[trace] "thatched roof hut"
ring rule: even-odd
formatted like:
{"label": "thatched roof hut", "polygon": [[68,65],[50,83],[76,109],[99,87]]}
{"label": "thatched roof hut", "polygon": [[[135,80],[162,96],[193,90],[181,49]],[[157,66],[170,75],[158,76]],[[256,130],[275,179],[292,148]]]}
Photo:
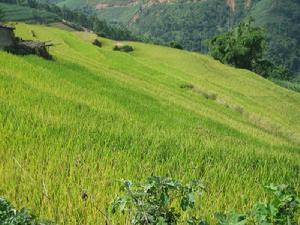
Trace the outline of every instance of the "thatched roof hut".
{"label": "thatched roof hut", "polygon": [[12,46],[15,44],[15,40],[14,27],[5,26],[0,24],[0,49],[1,49]]}
{"label": "thatched roof hut", "polygon": [[52,46],[52,44],[46,44],[45,42],[35,41],[25,40],[24,40],[17,42],[16,45],[9,49],[9,53],[10,52],[15,54],[26,55],[32,54],[37,55],[46,59],[52,59],[52,57],[49,53],[47,48],[50,46]]}
{"label": "thatched roof hut", "polygon": [[19,38],[16,38],[14,32],[15,28],[7,26],[1,25],[0,23],[0,49],[3,49],[11,53],[21,55],[25,55],[32,54],[37,55],[46,59],[52,59],[52,57],[49,53],[48,51],[48,47],[53,46],[53,44],[45,42],[36,41],[28,40],[23,40]]}

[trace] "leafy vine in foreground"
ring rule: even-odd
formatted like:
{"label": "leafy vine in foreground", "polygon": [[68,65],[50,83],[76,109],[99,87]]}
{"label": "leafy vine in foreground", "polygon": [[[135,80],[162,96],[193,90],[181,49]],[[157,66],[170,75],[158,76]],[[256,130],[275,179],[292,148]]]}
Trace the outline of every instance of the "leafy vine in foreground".
{"label": "leafy vine in foreground", "polygon": [[[134,183],[127,180],[122,182],[122,189],[123,195],[116,198],[111,205],[111,209],[113,214],[120,212],[126,215],[131,225],[174,225],[178,224],[197,225],[210,225],[205,219],[192,216],[186,218],[187,215],[191,215],[191,213],[187,213],[190,209],[194,209],[197,201],[205,192],[205,187],[203,183],[199,181],[195,181],[185,184],[170,178],[158,177],[149,177],[145,183]],[[225,213],[221,212],[214,214],[218,225],[297,225],[300,221],[300,200],[294,189],[286,185],[271,185],[266,187],[266,190],[270,192],[272,196],[268,201],[255,204],[253,208],[246,213]],[[42,221],[32,214],[25,208],[18,210],[13,207],[8,201],[0,197],[0,225],[48,225],[53,223],[46,221]],[[108,224],[112,224],[110,220]]]}
{"label": "leafy vine in foreground", "polygon": [[[116,198],[112,204],[112,214],[119,212],[126,214],[132,225],[174,225],[178,224],[199,225],[210,225],[207,221],[201,218],[192,217],[188,219],[183,218],[182,213],[195,207],[196,200],[205,192],[205,187],[202,182],[194,181],[188,184],[184,184],[171,178],[157,177],[149,177],[145,183],[134,183],[128,180],[123,181],[122,188],[123,195]],[[300,200],[294,189],[286,185],[270,185],[265,188],[272,193],[272,198],[268,201],[264,203],[257,203],[248,213],[232,213],[228,214],[221,212],[215,214],[217,225],[297,225],[299,218]]]}
{"label": "leafy vine in foreground", "polygon": [[47,221],[42,221],[38,219],[35,215],[31,214],[30,214],[28,210],[24,208],[19,210],[15,209],[6,199],[0,197],[0,224],[3,225],[50,225],[51,223]]}

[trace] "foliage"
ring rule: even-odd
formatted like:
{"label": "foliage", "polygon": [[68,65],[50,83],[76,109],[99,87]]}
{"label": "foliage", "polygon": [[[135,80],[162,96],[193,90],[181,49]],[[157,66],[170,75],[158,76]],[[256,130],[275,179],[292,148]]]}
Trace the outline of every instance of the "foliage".
{"label": "foliage", "polygon": [[296,193],[294,189],[286,185],[278,185],[280,186],[271,185],[269,186],[266,186],[266,190],[270,191],[272,194],[272,198],[268,201],[264,203],[257,203],[250,212],[245,214],[233,213],[229,214],[217,213],[218,225],[297,225],[300,213],[300,200]]}
{"label": "foliage", "polygon": [[96,39],[91,43],[94,45],[100,47],[102,47],[102,42],[97,39]]}
{"label": "foliage", "polygon": [[231,31],[224,34],[219,35],[212,39],[210,43],[210,55],[223,63],[232,65],[236,67],[241,68],[247,69],[255,72],[265,77],[270,77],[285,80],[291,79],[292,75],[284,66],[280,65],[276,66],[271,62],[269,60],[263,59],[266,49],[266,40],[264,32],[261,28],[254,26],[254,19],[250,17],[248,21],[240,23],[238,27]]}
{"label": "foliage", "polygon": [[253,25],[254,20],[251,17],[247,22],[243,22],[235,29],[227,33],[219,35],[211,40],[210,45],[210,54],[216,59],[223,63],[230,64],[236,67],[241,68],[252,70],[254,69],[254,65],[259,63],[262,58],[265,47],[265,39],[264,34],[261,28],[255,27]]}
{"label": "foliage", "polygon": [[24,208],[19,210],[15,209],[7,200],[1,197],[0,198],[0,224],[3,225],[43,225],[50,224],[50,222],[41,221],[35,216],[29,213],[27,209]]}
{"label": "foliage", "polygon": [[246,225],[247,223],[247,219],[246,215],[242,214],[234,213],[229,214],[221,213],[217,213],[216,216],[216,218],[218,222],[217,224],[220,225]]}
{"label": "foliage", "polygon": [[282,185],[278,186],[271,185],[266,187],[273,195],[273,197],[270,202],[264,203],[260,203],[255,206],[252,212],[252,216],[253,216],[256,223],[257,224],[292,225],[297,225],[298,219],[297,214],[299,217],[299,213],[300,205],[300,200],[296,193],[294,189],[286,185]]}
{"label": "foliage", "polygon": [[128,45],[126,45],[118,44],[114,46],[113,50],[116,51],[126,52],[130,52],[134,51],[134,48],[132,46]]}
{"label": "foliage", "polygon": [[[136,184],[129,181],[124,181],[122,188],[124,196],[116,198],[112,204],[112,210],[113,214],[119,211],[128,215],[132,225],[173,225],[177,224],[202,225],[209,225],[207,221],[197,218],[193,216],[185,221],[181,220],[181,214],[179,210],[185,211],[190,208],[195,208],[196,196],[204,192],[205,188],[201,182],[193,182],[187,185],[182,185],[181,182],[169,178],[157,177],[149,177],[146,183],[140,184]],[[286,185],[270,185],[265,188],[272,193],[272,198],[265,203],[257,203],[252,210],[245,214],[237,213],[232,213],[228,214],[221,212],[216,214],[217,225],[296,225],[300,211],[300,201],[294,189]],[[179,207],[176,203],[180,202]]]}
{"label": "foliage", "polygon": [[179,204],[180,210],[185,211],[194,208],[197,196],[202,194],[205,189],[202,183],[198,181],[194,181],[188,184],[184,185],[180,182],[169,178],[159,177],[149,177],[146,183],[139,184],[133,183],[130,181],[124,181],[123,184],[122,189],[125,195],[121,197],[116,198],[112,205],[112,212],[115,213],[118,211],[129,213],[130,217],[131,223],[135,225],[152,224],[166,225],[176,224],[181,221],[182,223],[181,212],[174,207],[175,204]]}

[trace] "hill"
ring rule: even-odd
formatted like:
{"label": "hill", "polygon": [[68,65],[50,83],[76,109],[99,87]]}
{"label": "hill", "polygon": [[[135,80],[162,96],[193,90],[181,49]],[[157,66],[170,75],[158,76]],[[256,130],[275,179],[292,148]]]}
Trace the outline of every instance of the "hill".
{"label": "hill", "polygon": [[26,22],[28,23],[49,25],[57,27],[71,31],[74,30],[80,31],[89,30],[94,32],[99,35],[116,40],[138,40],[130,31],[125,28],[121,26],[111,26],[106,23],[106,21],[100,20],[95,16],[91,15],[87,15],[79,10],[72,10],[66,7],[61,8],[54,4],[48,3],[44,3],[34,0],[26,0],[21,3],[16,0],[0,0],[0,23],[7,22]]}
{"label": "hill", "polygon": [[1,19],[1,13],[0,16],[0,20],[7,21],[16,21],[29,22],[27,23],[34,22],[41,22],[50,23],[54,22],[59,21],[59,17],[53,13],[48,12],[44,10],[33,9],[31,8],[22,6],[3,3],[0,2],[0,12],[2,12],[3,16]]}
{"label": "hill", "polygon": [[[284,183],[294,185],[299,192],[300,152],[300,94],[280,87],[248,71],[231,68],[200,54],[136,42],[129,42],[136,50],[130,54],[112,51],[115,42],[102,38],[103,48],[94,47],[91,43],[96,37],[91,33],[65,31],[54,28],[34,25],[18,24],[15,32],[24,39],[32,39],[32,30],[39,40],[49,40],[61,44],[49,49],[55,58],[52,62],[33,56],[22,57],[0,52],[0,194],[12,200],[15,205],[33,209],[35,214],[44,218],[52,218],[60,224],[104,224],[104,218],[102,214],[118,191],[118,180],[125,178],[139,180],[154,174],[169,176],[183,180],[202,179],[208,184],[208,195],[202,199],[203,205],[198,212],[210,217],[213,211],[233,209],[244,210],[263,196],[263,184]],[[82,192],[87,195],[87,201],[82,201]]]}
{"label": "hill", "polygon": [[140,0],[128,1],[100,0],[85,1],[79,0],[68,0],[64,1],[59,1],[58,6],[64,6],[65,5],[74,9],[83,9],[97,14],[99,18],[104,19],[113,24],[121,24],[125,25],[137,35],[142,35],[147,40],[157,43],[168,45],[171,41],[175,41],[181,44],[186,49],[196,51],[207,52],[207,40],[212,38],[214,35],[222,33],[235,26],[247,17],[252,16],[257,20],[257,24],[265,28],[268,36],[269,50],[266,57],[275,63],[284,65],[292,71],[296,73],[300,71],[300,59],[299,55],[300,43],[299,25],[300,17],[300,2],[296,0],[279,1],[267,0],[215,0],[205,1],[201,0],[193,1],[168,0],[164,1],[149,0],[145,1]]}

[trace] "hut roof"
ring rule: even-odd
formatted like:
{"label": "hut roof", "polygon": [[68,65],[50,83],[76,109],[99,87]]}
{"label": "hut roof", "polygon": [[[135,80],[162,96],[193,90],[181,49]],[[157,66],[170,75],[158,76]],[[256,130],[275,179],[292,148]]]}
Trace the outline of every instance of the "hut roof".
{"label": "hut roof", "polygon": [[23,41],[18,44],[20,45],[26,46],[32,48],[37,48],[46,47],[46,44],[44,42],[34,41]]}
{"label": "hut roof", "polygon": [[15,28],[11,26],[7,26],[2,24],[0,24],[0,28],[4,29],[15,30]]}

